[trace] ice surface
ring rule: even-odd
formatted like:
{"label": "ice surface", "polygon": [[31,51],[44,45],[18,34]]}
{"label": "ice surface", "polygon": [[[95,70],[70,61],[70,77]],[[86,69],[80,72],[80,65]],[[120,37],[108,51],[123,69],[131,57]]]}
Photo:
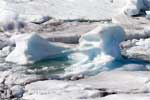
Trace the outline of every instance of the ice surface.
{"label": "ice surface", "polygon": [[[11,39],[12,42],[15,42],[16,46],[15,50],[13,51],[7,56],[6,61],[15,63],[20,64],[30,64],[46,59],[51,59],[55,60],[57,58],[68,58],[63,60],[64,61],[69,62],[69,66],[63,67],[65,70],[65,76],[68,75],[76,75],[81,74],[90,75],[94,75],[98,73],[103,71],[115,69],[118,70],[127,70],[131,71],[138,70],[149,70],[145,67],[146,66],[141,64],[141,62],[137,63],[134,65],[135,62],[128,60],[122,58],[120,49],[119,44],[123,41],[125,37],[125,33],[123,29],[119,25],[113,24],[102,24],[93,30],[85,34],[80,38],[78,47],[73,49],[69,49],[65,46],[50,42],[50,43],[46,40],[35,34],[25,34],[13,36]],[[62,68],[60,65],[60,69]]]}

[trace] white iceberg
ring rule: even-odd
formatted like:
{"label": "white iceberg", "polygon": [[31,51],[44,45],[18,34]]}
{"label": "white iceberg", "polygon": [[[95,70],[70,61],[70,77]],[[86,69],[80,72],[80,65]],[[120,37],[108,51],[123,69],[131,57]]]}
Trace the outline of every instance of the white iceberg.
{"label": "white iceberg", "polygon": [[114,62],[114,61],[123,59],[122,58],[120,53],[120,49],[119,44],[123,41],[125,37],[125,33],[123,29],[120,26],[112,24],[109,24],[105,25],[101,25],[95,29],[83,35],[80,39],[79,43],[78,52],[70,55],[69,56],[70,59],[74,60],[75,64],[68,68],[66,68],[66,75],[75,74],[96,74],[97,72],[110,69],[109,67],[112,67]]}
{"label": "white iceberg", "polygon": [[45,59],[50,59],[58,57],[60,57],[64,56],[67,52],[68,48],[62,45],[60,45],[56,43],[50,43],[46,40],[42,38],[36,34],[22,34],[14,36],[11,39],[15,41],[16,45],[15,49],[7,56],[5,60],[8,62],[11,62],[23,65],[27,64],[31,64],[38,61]]}
{"label": "white iceberg", "polygon": [[146,8],[150,8],[150,0],[143,0],[144,4],[148,7]]}

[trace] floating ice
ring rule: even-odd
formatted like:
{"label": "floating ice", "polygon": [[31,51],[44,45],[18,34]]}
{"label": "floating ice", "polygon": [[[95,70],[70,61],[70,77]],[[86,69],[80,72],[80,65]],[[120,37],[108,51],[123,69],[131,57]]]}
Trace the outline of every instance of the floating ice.
{"label": "floating ice", "polygon": [[28,64],[29,64],[45,59],[53,58],[53,59],[57,57],[61,57],[65,55],[68,49],[68,48],[62,45],[54,43],[50,43],[46,40],[42,38],[36,34],[22,34],[14,36],[11,39],[15,41],[16,45],[15,49],[6,57],[6,61],[15,63],[23,65]]}
{"label": "floating ice", "polygon": [[79,43],[78,52],[72,54],[68,57],[77,62],[67,69],[66,67],[66,73],[69,74],[95,74],[99,72],[100,71],[112,69],[113,66],[117,66],[116,62],[118,61],[116,60],[120,60],[122,59],[119,46],[120,42],[121,42],[124,40],[125,34],[124,30],[119,26],[117,25],[112,24],[108,25],[101,25],[95,29],[90,32],[87,33],[81,37]]}
{"label": "floating ice", "polygon": [[69,49],[63,45],[56,44],[51,42],[50,43],[36,34],[25,34],[13,36],[11,39],[16,44],[16,48],[6,57],[6,61],[15,63],[20,64],[32,64],[32,63],[46,59],[50,59],[61,58],[61,57],[66,58],[69,58],[63,61],[70,60],[66,62],[69,62],[70,66],[65,68],[65,76],[72,75],[84,74],[87,75],[94,75],[102,71],[110,70],[119,68],[121,68],[117,70],[147,70],[147,69],[143,64],[143,66],[139,64],[136,62],[136,66],[132,64],[133,62],[129,60],[129,61],[122,58],[120,48],[119,46],[122,41],[124,41],[125,35],[124,29],[119,26],[120,25],[110,24],[104,24],[99,26],[95,29],[85,34],[80,38],[78,47],[74,49]]}

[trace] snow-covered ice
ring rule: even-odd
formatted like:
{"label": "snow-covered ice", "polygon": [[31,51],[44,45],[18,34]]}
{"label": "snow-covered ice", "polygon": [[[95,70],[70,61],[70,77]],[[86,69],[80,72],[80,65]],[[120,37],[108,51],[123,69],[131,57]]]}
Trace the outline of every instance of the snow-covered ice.
{"label": "snow-covered ice", "polygon": [[[100,71],[112,69],[113,65],[117,60],[121,60],[122,59],[120,50],[119,45],[124,39],[125,32],[124,31],[119,25],[109,24],[105,24],[99,26],[95,29],[85,34],[80,38],[79,43],[78,52],[72,54],[68,57],[72,60],[74,60],[75,64],[68,68],[66,68],[66,73],[69,74],[88,74],[90,75],[98,73]],[[115,67],[117,66],[116,64]]]}
{"label": "snow-covered ice", "polygon": [[25,33],[27,34],[22,34],[14,36],[10,39],[13,41],[14,40],[16,44],[16,46],[14,50],[6,57],[6,61],[15,63],[23,65],[26,64],[30,64],[41,60],[53,58],[65,56],[65,55],[67,52],[68,48],[64,47],[62,46],[64,45],[60,45],[56,43],[50,43],[46,40],[42,38],[38,35],[33,33],[28,33],[30,34]]}
{"label": "snow-covered ice", "polygon": [[114,0],[111,2],[112,0],[0,0],[7,3],[7,6],[6,4],[5,9],[12,11],[14,11],[21,15],[39,16],[40,15],[45,16],[49,16],[58,19],[63,19],[67,20],[69,19],[73,20],[74,19],[78,19],[103,20],[109,20],[118,13],[119,13],[120,10],[126,2],[126,0]]}

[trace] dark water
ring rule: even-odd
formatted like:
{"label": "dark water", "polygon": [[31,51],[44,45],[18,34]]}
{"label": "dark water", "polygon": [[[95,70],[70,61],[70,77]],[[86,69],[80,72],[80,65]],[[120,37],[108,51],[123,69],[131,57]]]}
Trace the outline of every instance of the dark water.
{"label": "dark water", "polygon": [[60,74],[63,74],[65,68],[70,66],[71,64],[71,62],[66,58],[60,58],[58,59],[48,60],[44,60],[39,62],[32,65],[25,66],[28,68],[28,69],[26,73],[29,74],[39,74],[42,75],[40,74],[45,75]]}
{"label": "dark water", "polygon": [[[34,64],[25,66],[18,66],[18,69],[16,64],[4,63],[4,61],[2,60],[0,60],[1,61],[0,64],[0,70],[8,70],[12,68],[14,69],[15,67],[15,71],[19,72],[23,72],[23,73],[25,72],[27,74],[31,74],[44,75],[49,76],[58,74],[60,75],[64,73],[65,72],[65,68],[71,67],[70,66],[74,63],[76,62],[71,61],[66,58],[57,58],[59,59],[54,59],[44,60]],[[109,63],[107,67],[111,70],[114,70],[123,66],[123,65],[130,64],[136,64],[145,65],[150,64],[150,63],[142,61],[135,59],[125,59],[124,57],[124,59],[111,62],[109,67]],[[101,72],[101,69],[100,69],[93,73],[97,73]]]}
{"label": "dark water", "polygon": [[[64,73],[64,69],[71,66],[71,64],[72,64],[74,63],[66,58],[60,58],[58,59],[48,60],[44,60],[34,64],[26,66],[28,70],[26,72],[27,74],[31,74],[46,75],[51,75],[58,74],[62,74]],[[122,67],[123,65],[130,64],[136,64],[145,65],[149,63],[143,61],[131,59],[123,59],[121,60],[113,61],[110,65],[110,66],[108,65],[107,67],[111,70],[112,70]],[[100,72],[102,71],[98,71],[96,72]]]}

